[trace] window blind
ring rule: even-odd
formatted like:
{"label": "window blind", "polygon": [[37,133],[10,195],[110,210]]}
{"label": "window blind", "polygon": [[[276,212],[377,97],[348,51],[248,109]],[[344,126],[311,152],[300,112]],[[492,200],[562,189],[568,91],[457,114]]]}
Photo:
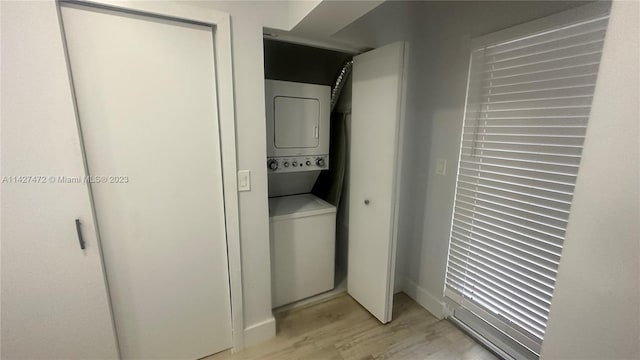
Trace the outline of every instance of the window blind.
{"label": "window blind", "polygon": [[445,288],[445,295],[463,315],[471,313],[480,325],[497,332],[538,356],[544,336],[576,180],[601,55],[608,17],[601,16],[555,27],[513,39],[473,49],[471,53],[467,93]]}

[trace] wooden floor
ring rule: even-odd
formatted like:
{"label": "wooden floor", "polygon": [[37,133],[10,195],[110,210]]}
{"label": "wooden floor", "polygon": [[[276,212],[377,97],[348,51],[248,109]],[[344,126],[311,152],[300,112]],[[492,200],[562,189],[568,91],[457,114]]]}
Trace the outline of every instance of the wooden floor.
{"label": "wooden floor", "polygon": [[207,360],[264,359],[284,360],[289,359],[424,359],[476,359],[483,360],[496,359],[493,355],[446,320],[438,320],[402,292],[394,297],[393,321],[384,326],[348,295],[344,294],[322,303],[277,314],[277,336],[273,339],[261,344],[233,354],[229,350],[206,358]]}

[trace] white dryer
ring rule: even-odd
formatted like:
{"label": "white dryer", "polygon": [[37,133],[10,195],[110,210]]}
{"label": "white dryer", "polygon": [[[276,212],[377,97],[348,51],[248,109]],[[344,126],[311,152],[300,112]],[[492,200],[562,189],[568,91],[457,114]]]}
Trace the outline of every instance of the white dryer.
{"label": "white dryer", "polygon": [[272,282],[272,306],[277,307],[287,304],[330,290],[334,288],[336,207],[311,194],[303,194],[271,198],[269,200],[271,252]]}
{"label": "white dryer", "polygon": [[267,140],[267,160],[269,187],[269,197],[280,196],[310,192],[321,170],[327,170],[329,166],[330,110],[330,86],[328,86],[275,80],[265,80],[265,92]]}

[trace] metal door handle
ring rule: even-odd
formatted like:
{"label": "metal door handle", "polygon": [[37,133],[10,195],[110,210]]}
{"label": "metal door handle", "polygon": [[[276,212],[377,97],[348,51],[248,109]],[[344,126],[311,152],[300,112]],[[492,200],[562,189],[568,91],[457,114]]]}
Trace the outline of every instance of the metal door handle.
{"label": "metal door handle", "polygon": [[365,205],[369,205],[370,201],[367,199],[365,199],[364,202]]}
{"label": "metal door handle", "polygon": [[81,228],[81,226],[80,219],[75,219],[75,222],[77,234],[80,246],[80,247],[83,251],[85,248],[85,243],[83,239]]}

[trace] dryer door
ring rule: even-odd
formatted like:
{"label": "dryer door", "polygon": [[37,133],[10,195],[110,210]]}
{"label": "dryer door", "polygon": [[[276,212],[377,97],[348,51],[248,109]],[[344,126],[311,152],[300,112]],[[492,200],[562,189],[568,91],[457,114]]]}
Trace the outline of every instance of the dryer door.
{"label": "dryer door", "polygon": [[265,84],[265,97],[267,141],[267,157],[312,156],[329,155],[330,117],[330,94],[331,90],[329,86],[266,79]]}
{"label": "dryer door", "polygon": [[316,148],[319,144],[319,129],[320,103],[317,98],[309,98],[282,96],[277,96],[274,98],[275,140],[275,146],[280,149],[285,148]]}

